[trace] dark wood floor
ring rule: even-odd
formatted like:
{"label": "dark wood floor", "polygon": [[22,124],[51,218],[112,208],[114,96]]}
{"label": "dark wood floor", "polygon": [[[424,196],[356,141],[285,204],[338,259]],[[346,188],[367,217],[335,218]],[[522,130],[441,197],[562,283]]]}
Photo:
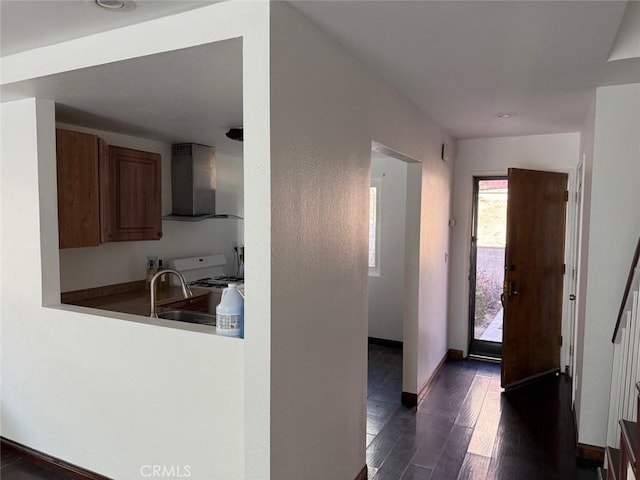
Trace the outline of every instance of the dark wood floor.
{"label": "dark wood floor", "polygon": [[0,476],[3,480],[67,480],[69,477],[33,463],[28,459],[22,457],[19,453],[12,449],[8,448],[3,448],[1,453]]}
{"label": "dark wood floor", "polygon": [[[469,361],[448,361],[418,410],[403,407],[399,401],[402,388],[402,353],[400,349],[370,344],[369,355],[367,426],[367,460],[370,480],[443,480],[447,479],[502,480],[596,480],[596,467],[578,466],[575,459],[575,436],[570,408],[570,383],[563,377],[552,376],[528,386],[506,393],[500,389],[500,365]],[[59,480],[67,477],[30,463],[15,452],[2,449],[0,476],[3,480]]]}
{"label": "dark wood floor", "polygon": [[500,365],[474,361],[448,361],[417,411],[403,407],[400,402],[402,367],[402,350],[370,344],[369,349],[369,381],[367,423],[367,460],[370,480],[436,480],[453,479],[494,480],[597,479],[595,466],[577,465],[574,430],[570,402],[571,383],[563,376],[551,376],[530,385],[504,393],[500,387]]}

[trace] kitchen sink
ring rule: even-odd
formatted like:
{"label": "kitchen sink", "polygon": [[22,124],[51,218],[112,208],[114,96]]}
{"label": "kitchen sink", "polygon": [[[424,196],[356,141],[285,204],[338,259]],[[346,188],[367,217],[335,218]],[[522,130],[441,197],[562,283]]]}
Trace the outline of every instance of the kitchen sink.
{"label": "kitchen sink", "polygon": [[209,325],[216,326],[216,316],[204,313],[182,310],[168,310],[166,311],[158,312],[157,317],[159,318],[190,323]]}

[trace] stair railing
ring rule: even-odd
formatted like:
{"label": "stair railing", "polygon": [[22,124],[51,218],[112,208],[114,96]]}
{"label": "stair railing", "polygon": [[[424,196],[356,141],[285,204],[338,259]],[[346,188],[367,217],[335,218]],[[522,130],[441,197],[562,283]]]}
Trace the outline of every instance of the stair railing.
{"label": "stair railing", "polygon": [[639,237],[631,265],[612,339],[614,350],[607,434],[607,445],[616,448],[620,447],[620,429],[619,420],[624,418],[633,421],[637,421],[637,397],[636,384],[639,380],[640,370],[640,314],[639,310],[640,284],[640,270],[639,266],[640,252],[640,239]]}

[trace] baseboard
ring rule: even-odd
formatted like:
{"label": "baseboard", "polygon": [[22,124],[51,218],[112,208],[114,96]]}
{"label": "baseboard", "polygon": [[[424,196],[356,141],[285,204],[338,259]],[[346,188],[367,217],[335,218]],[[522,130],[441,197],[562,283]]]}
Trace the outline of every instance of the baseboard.
{"label": "baseboard", "polygon": [[572,401],[572,406],[571,410],[572,410],[573,423],[575,438],[576,447],[577,447],[579,443],[578,434],[578,429],[577,416],[575,408],[575,401]]}
{"label": "baseboard", "polygon": [[414,393],[404,392],[404,390],[401,394],[401,402],[403,406],[411,408],[416,407],[418,403],[418,395]]}
{"label": "baseboard", "polygon": [[604,447],[595,446],[586,444],[578,443],[577,446],[577,457],[584,460],[595,462],[604,462],[605,451]]}
{"label": "baseboard", "polygon": [[443,367],[448,357],[448,352],[442,359],[430,377],[425,383],[420,390],[418,394],[411,393],[407,392],[402,392],[401,397],[401,402],[404,406],[412,408],[413,407],[417,407],[422,400],[427,394],[433,383],[439,374]]}
{"label": "baseboard", "polygon": [[356,477],[355,480],[367,480],[368,476],[368,469],[366,463],[359,473]]}
{"label": "baseboard", "polygon": [[461,350],[453,349],[449,349],[447,355],[448,358],[454,360],[463,360],[464,358],[464,352]]}
{"label": "baseboard", "polygon": [[403,347],[403,342],[399,341],[384,339],[373,337],[368,337],[368,343],[371,344],[379,345],[389,347],[402,349]]}
{"label": "baseboard", "polygon": [[10,450],[14,451],[30,462],[47,468],[48,469],[65,475],[65,478],[76,480],[111,480],[110,478],[96,473],[31,448],[0,436],[0,447],[3,451]]}

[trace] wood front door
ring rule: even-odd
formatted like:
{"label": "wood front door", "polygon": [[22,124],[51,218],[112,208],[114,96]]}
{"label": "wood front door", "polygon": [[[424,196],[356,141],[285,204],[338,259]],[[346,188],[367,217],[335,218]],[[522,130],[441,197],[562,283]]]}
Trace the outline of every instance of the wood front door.
{"label": "wood front door", "polygon": [[502,372],[502,384],[504,388],[512,387],[547,373],[558,371],[560,366],[565,231],[567,196],[567,174],[517,169],[508,170],[509,190],[507,212],[507,234],[505,258],[504,307]]}

